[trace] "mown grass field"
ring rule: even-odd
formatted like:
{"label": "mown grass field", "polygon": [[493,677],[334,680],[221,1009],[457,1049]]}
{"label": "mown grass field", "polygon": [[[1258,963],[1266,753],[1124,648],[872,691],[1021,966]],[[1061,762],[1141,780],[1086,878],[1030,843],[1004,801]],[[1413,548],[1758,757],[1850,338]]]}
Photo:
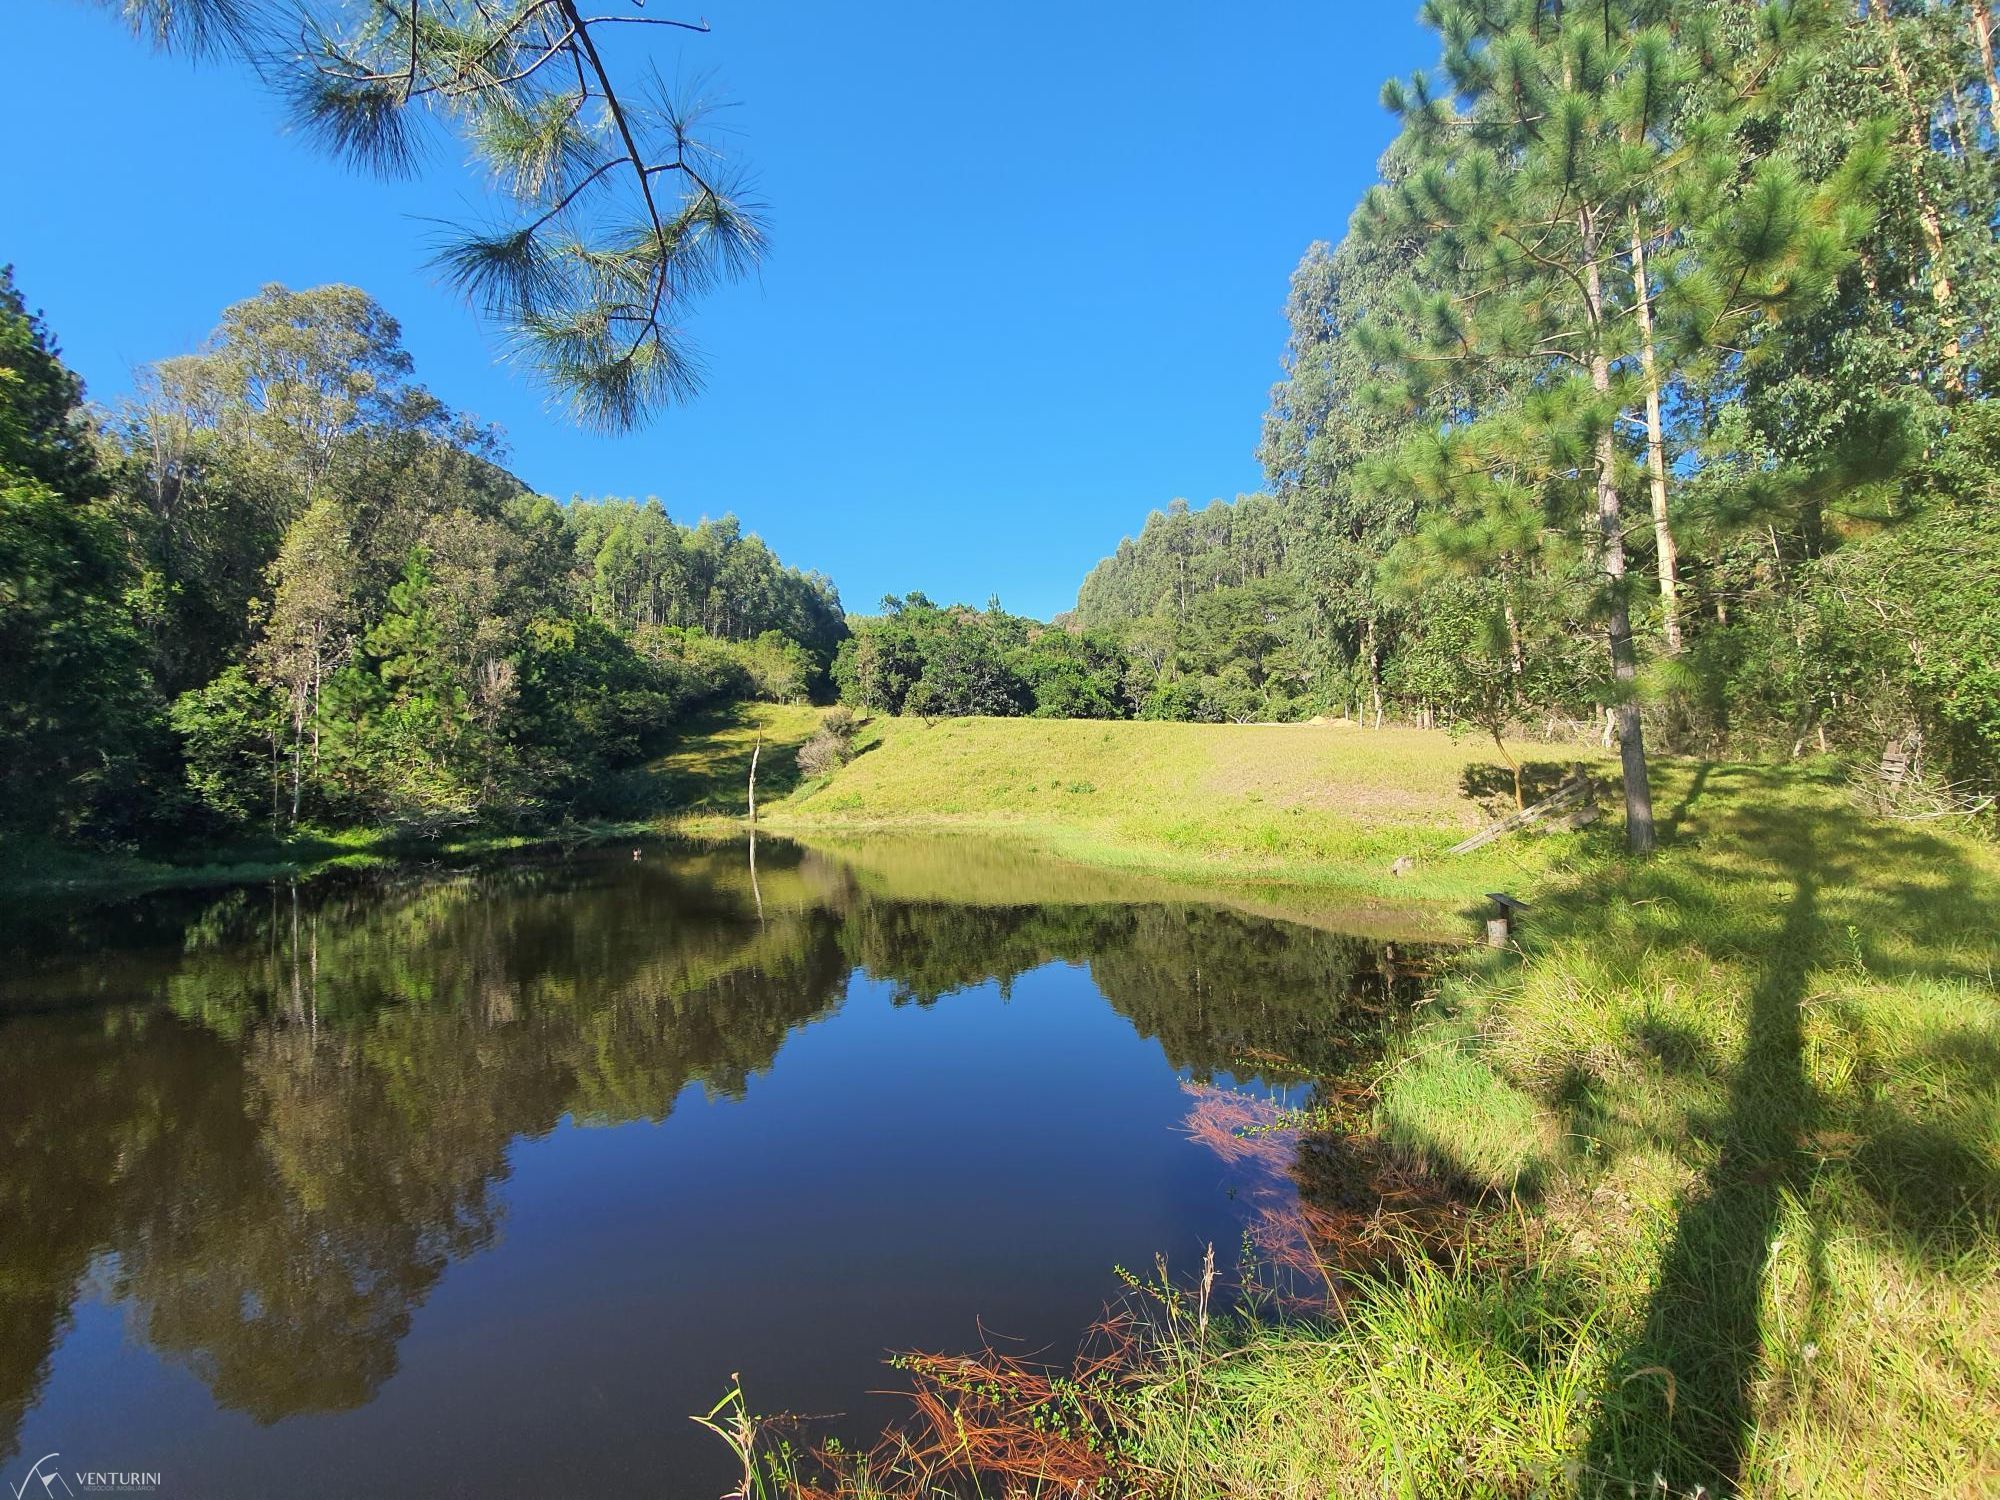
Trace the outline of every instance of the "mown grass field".
{"label": "mown grass field", "polygon": [[[1465,904],[1489,889],[1511,888],[1574,860],[1585,844],[1560,831],[1446,859],[1443,851],[1511,804],[1511,782],[1491,743],[1408,729],[1370,730],[1351,725],[1216,725],[1016,719],[872,719],[862,728],[854,761],[825,779],[800,780],[794,753],[818,722],[813,710],[749,705],[691,738],[656,766],[680,805],[698,816],[739,817],[744,810],[749,754],[761,732],[760,824],[807,840],[893,830],[944,829],[1024,841],[1045,852],[1086,863],[1202,882],[1256,880],[1338,890],[1367,902]],[[1531,786],[1547,786],[1579,761],[1602,773],[1610,763],[1591,749],[1509,746],[1531,766]],[[1390,868],[1405,856],[1415,868],[1399,878]]]}

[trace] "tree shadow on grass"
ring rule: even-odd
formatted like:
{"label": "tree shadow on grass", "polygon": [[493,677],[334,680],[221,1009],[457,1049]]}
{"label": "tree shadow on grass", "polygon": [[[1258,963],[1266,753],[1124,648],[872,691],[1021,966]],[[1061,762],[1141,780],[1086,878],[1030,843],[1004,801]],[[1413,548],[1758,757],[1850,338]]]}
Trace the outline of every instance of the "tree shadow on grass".
{"label": "tree shadow on grass", "polygon": [[[1714,782],[1735,782],[1727,830],[1736,861],[1701,859],[1702,881],[1679,880],[1664,866],[1640,867],[1622,893],[1642,928],[1660,911],[1659,942],[1692,940],[1720,961],[1755,959],[1742,1052],[1723,1070],[1684,1037],[1649,1020],[1632,1026],[1632,1043],[1667,1073],[1720,1071],[1727,1079],[1720,1108],[1706,1118],[1690,1110],[1685,1127],[1711,1154],[1700,1183],[1687,1193],[1642,1320],[1614,1369],[1584,1461],[1608,1494],[1665,1481],[1672,1493],[1739,1493],[1759,1415],[1756,1397],[1770,1343],[1760,1322],[1780,1223],[1803,1204],[1809,1213],[1809,1328],[1830,1292],[1819,1250],[1844,1206],[1870,1205],[1869,1221],[1912,1257],[1935,1265],[2000,1231],[2000,1182],[1955,1120],[1917,1116],[1871,1087],[1866,1076],[1817,1090],[1806,1069],[1804,1003],[1850,952],[1856,984],[1865,988],[1893,975],[1949,982],[1973,977],[1965,945],[1966,927],[2000,903],[1992,882],[1949,841],[1867,818],[1830,787],[1818,786],[1809,806],[1786,808],[1790,785],[1751,769],[1702,767],[1668,826],[1681,827]],[[1922,1052],[1922,1063],[1969,1083],[1994,1055],[1994,1042],[1980,1033],[1948,1031]],[[1817,1147],[1826,1128],[1859,1144],[1831,1166]],[[1583,1124],[1593,1096],[1581,1087],[1557,1102]],[[1816,1193],[1828,1171],[1857,1192]],[[1769,924],[1774,889],[1784,890],[1776,931]],[[1880,877],[1889,869],[1922,877],[1900,883]]]}
{"label": "tree shadow on grass", "polygon": [[1668,840],[1678,835],[1692,810],[1705,790],[1714,767],[1712,762],[1704,761],[1697,766],[1687,790],[1680,801],[1671,809],[1661,824],[1661,835]]}
{"label": "tree shadow on grass", "polygon": [[1785,1195],[1795,1192],[1806,1162],[1801,1145],[1810,1127],[1812,1099],[1803,1073],[1801,1007],[1816,918],[1816,882],[1802,872],[1796,881],[1774,957],[1749,1000],[1748,1036],[1730,1087],[1728,1111],[1717,1132],[1715,1163],[1683,1209],[1640,1334],[1622,1362],[1623,1377],[1590,1444],[1587,1461],[1594,1474],[1629,1479],[1684,1473],[1734,1492],[1753,1419],[1750,1397],[1761,1359],[1760,1300],[1767,1259]]}
{"label": "tree shadow on grass", "polygon": [[697,716],[680,732],[676,744],[645,770],[656,811],[742,816],[748,813],[749,772],[755,755],[759,804],[772,803],[790,794],[802,780],[796,753],[805,736],[766,733],[759,748],[757,719],[746,705],[732,705]]}

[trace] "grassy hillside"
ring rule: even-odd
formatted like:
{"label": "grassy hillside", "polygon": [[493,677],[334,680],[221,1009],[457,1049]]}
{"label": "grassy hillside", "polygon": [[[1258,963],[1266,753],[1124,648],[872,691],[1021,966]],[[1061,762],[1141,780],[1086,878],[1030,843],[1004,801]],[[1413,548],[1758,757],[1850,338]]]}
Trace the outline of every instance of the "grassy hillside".
{"label": "grassy hillside", "polygon": [[[1365,730],[1351,725],[1220,725],[1015,719],[873,719],[862,728],[857,758],[829,778],[802,780],[795,757],[826,711],[802,706],[744,703],[702,714],[666,754],[621,784],[622,820],[426,838],[386,828],[268,838],[251,835],[218,847],[177,849],[170,860],[12,845],[0,889],[124,890],[175,884],[224,884],[423,857],[466,857],[547,843],[634,836],[661,820],[693,832],[731,830],[746,812],[750,760],[757,754],[760,821],[770,831],[878,856],[881,832],[949,831],[1148,878],[1288,888],[1271,908],[1356,929],[1379,924],[1383,912],[1465,907],[1487,889],[1514,888],[1572,863],[1589,842],[1562,831],[1504,841],[1471,857],[1443,857],[1442,850],[1511,806],[1511,778],[1490,744],[1410,729]],[[1552,784],[1580,760],[1608,778],[1616,767],[1594,751],[1514,746],[1527,761],[1530,790]],[[1400,878],[1389,867],[1407,855],[1414,865]]]}
{"label": "grassy hillside", "polygon": [[[854,761],[827,779],[799,781],[793,755],[815,723],[808,711],[755,705],[693,737],[658,768],[681,790],[680,806],[740,816],[750,747],[760,730],[767,738],[760,773],[761,822],[773,831],[813,839],[892,829],[941,828],[1026,840],[1044,851],[1090,863],[1200,880],[1247,878],[1332,887],[1369,900],[1466,902],[1488,888],[1513,887],[1576,858],[1585,840],[1563,831],[1504,841],[1472,856],[1444,856],[1444,850],[1511,804],[1511,779],[1490,743],[1411,729],[1370,730],[1346,724],[1236,725],[1012,719],[873,719],[863,729]],[[1509,747],[1528,759],[1530,786],[1547,786],[1581,760],[1602,776],[1614,768],[1596,752]],[[1389,871],[1405,855],[1417,863],[1403,878]]]}

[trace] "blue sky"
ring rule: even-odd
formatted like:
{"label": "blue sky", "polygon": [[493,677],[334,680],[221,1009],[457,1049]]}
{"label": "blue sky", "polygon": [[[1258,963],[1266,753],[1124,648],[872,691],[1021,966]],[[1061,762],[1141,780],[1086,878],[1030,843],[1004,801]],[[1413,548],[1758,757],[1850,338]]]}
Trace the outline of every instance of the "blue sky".
{"label": "blue sky", "polygon": [[1044,616],[1070,605],[1081,576],[1156,506],[1255,489],[1254,442],[1283,344],[1286,277],[1311,239],[1338,237],[1392,130],[1377,100],[1381,79],[1433,60],[1414,3],[1089,4],[1042,9],[906,2],[872,6],[704,0],[709,36],[626,27],[617,66],[657,57],[668,76],[710,71],[730,99],[731,141],[772,210],[772,251],[759,277],[708,300],[689,321],[709,369],[705,394],[634,435],[608,440],[567,426],[525,374],[496,362],[494,336],[424,267],[434,219],[475,215],[476,193],[449,146],[414,181],[385,185],[333,166],[285,128],[278,107],[239,69],[157,57],[83,0],[11,0],[18,57],[83,60],[17,70],[0,100],[6,218],[0,249],[100,401],[125,391],[132,366],[193,347],[225,306],[267,282],[357,284],[400,318],[421,379],[443,398],[505,428],[516,472],[548,494],[658,495],[678,520],[733,511],[791,562],[831,573],[851,609],[907,589]]}

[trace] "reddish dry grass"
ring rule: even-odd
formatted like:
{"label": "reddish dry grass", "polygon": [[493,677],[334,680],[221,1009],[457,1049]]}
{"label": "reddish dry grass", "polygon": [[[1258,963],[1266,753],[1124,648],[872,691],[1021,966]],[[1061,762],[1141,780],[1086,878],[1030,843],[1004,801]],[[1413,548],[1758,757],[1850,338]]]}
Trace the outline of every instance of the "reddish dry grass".
{"label": "reddish dry grass", "polygon": [[971,1358],[913,1354],[903,1364],[913,1377],[914,1425],[902,1434],[902,1458],[933,1478],[988,1477],[1032,1487],[1035,1493],[1092,1494],[1109,1475],[1110,1424],[1099,1393],[1130,1351],[1122,1347],[1117,1353],[1079,1362],[1060,1383],[1046,1372],[989,1350]]}
{"label": "reddish dry grass", "polygon": [[985,1494],[994,1480],[1006,1496],[1085,1497],[1113,1493],[1114,1415],[1110,1398],[1118,1381],[1133,1368],[1137,1345],[1129,1318],[1109,1317],[1092,1330],[1090,1340],[1066,1370],[1059,1371],[986,1348],[973,1355],[902,1354],[893,1363],[910,1376],[910,1417],[862,1458],[822,1448],[814,1454],[822,1473],[788,1491],[791,1500],[931,1500],[944,1496]]}
{"label": "reddish dry grass", "polygon": [[1252,1094],[1193,1083],[1183,1085],[1192,1102],[1183,1128],[1239,1175],[1235,1192],[1250,1208],[1249,1235],[1264,1268],[1276,1275],[1270,1290],[1290,1302],[1338,1306],[1340,1280],[1357,1272],[1396,1268],[1413,1247],[1425,1253],[1440,1252],[1462,1237],[1465,1208],[1438,1184],[1382,1148],[1377,1140],[1340,1125],[1363,1117],[1367,1097],[1359,1088],[1324,1085],[1315,1121],[1326,1122],[1310,1129],[1274,1102]]}

